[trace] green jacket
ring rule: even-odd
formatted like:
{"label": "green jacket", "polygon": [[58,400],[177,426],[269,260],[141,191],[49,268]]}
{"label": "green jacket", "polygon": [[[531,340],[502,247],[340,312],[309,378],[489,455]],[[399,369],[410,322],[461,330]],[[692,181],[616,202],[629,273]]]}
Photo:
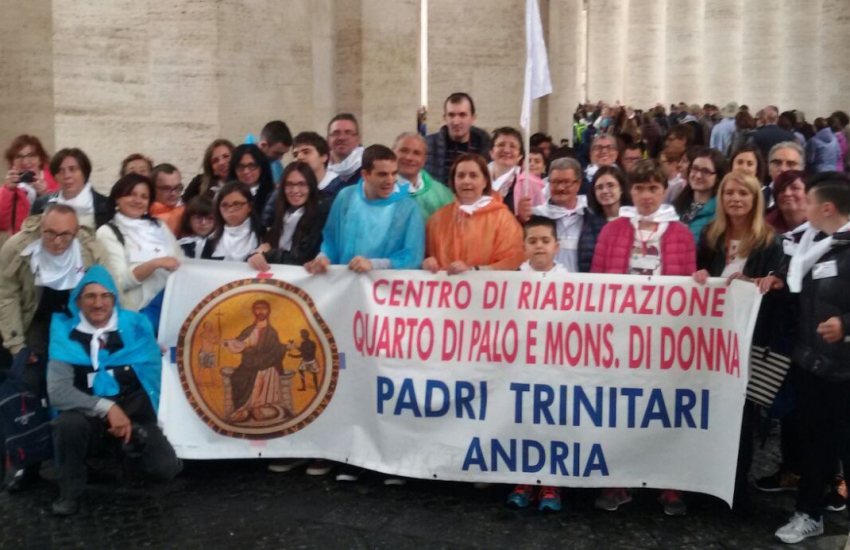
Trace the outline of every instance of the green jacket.
{"label": "green jacket", "polygon": [[421,172],[423,183],[422,188],[411,195],[418,204],[426,222],[432,214],[444,206],[454,201],[455,197],[453,192],[443,184],[435,180],[423,169]]}
{"label": "green jacket", "polygon": [[[41,237],[41,214],[26,219],[21,227],[21,231],[8,239],[0,250],[0,333],[3,339],[3,346],[15,355],[26,346],[25,335],[38,307],[40,293],[35,285],[35,278],[30,266],[30,258],[20,255],[27,246]],[[87,268],[96,263],[108,267],[107,254],[100,244],[96,241],[94,231],[87,227],[81,226],[77,235],[81,249],[83,264]]]}

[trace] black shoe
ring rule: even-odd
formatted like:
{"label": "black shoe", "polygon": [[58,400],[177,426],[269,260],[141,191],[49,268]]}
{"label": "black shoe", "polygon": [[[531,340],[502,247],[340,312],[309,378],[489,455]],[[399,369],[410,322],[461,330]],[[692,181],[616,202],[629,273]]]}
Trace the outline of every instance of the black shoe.
{"label": "black shoe", "polygon": [[75,500],[61,498],[53,502],[52,507],[52,513],[57,516],[70,516],[76,514],[79,509],[79,503]]}
{"label": "black shoe", "polygon": [[6,491],[10,494],[18,494],[26,491],[32,488],[37,483],[40,478],[38,472],[32,473],[25,469],[23,470],[19,470],[10,482],[6,485]]}

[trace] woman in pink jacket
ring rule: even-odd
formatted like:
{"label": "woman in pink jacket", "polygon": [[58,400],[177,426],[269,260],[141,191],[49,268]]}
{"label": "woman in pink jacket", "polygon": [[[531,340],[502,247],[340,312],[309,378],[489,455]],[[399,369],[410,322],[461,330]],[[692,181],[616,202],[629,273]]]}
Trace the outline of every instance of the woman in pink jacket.
{"label": "woman in pink jacket", "polygon": [[[623,206],[620,210],[620,217],[604,226],[597,241],[591,268],[592,273],[628,274],[647,276],[672,275],[691,276],[696,269],[696,249],[693,237],[688,227],[680,223],[673,206],[663,204],[667,183],[667,176],[661,165],[655,160],[647,159],[638,162],[629,173],[630,194],[635,207]],[[626,488],[608,488],[595,501],[595,508],[614,512],[622,505],[633,500]],[[662,490],[659,499],[666,515],[686,515],[687,509],[680,490]]]}
{"label": "woman in pink jacket", "polygon": [[18,232],[24,219],[28,216],[31,204],[38,196],[55,191],[58,187],[48,168],[49,158],[39,139],[29,135],[20,135],[14,139],[4,154],[9,167],[4,183],[0,189],[0,231],[10,236]]}

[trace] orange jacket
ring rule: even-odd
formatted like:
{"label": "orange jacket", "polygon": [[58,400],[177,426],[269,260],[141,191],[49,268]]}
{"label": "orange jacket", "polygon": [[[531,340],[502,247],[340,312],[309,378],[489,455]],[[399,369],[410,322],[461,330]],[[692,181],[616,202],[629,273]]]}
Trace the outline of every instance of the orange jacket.
{"label": "orange jacket", "polygon": [[449,264],[455,261],[462,261],[470,266],[489,266],[495,270],[505,270],[509,271],[518,269],[525,259],[522,228],[514,216],[503,203],[500,197],[494,194],[494,200],[471,215],[462,212],[457,201],[450,203],[434,213],[427,223],[426,257],[436,257],[441,269],[446,269]]}
{"label": "orange jacket", "polygon": [[159,202],[153,202],[150,207],[150,214],[165,223],[177,239],[181,237],[181,223],[183,214],[185,209],[185,205],[181,205],[173,208]]}

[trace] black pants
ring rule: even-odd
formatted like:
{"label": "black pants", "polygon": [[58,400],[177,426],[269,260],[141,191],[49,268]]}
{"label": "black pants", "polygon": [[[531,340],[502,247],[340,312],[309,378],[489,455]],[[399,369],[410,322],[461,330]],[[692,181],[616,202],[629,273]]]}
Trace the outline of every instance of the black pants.
{"label": "black pants", "polygon": [[[780,445],[782,460],[781,470],[789,471],[800,476],[802,469],[803,456],[802,458],[803,446],[802,437],[803,437],[798,410],[798,405],[783,417],[780,422],[781,427],[780,436]],[[797,385],[801,370],[798,366],[793,364],[788,374],[788,382],[792,391],[796,394],[797,390]]]}
{"label": "black pants", "polygon": [[[53,422],[53,435],[61,498],[75,500],[82,496],[85,488],[87,472],[86,459],[111,444],[118,445],[119,441],[107,433],[107,424],[103,419],[89,417],[74,411],[61,412]],[[156,481],[170,481],[182,470],[182,463],[177,457],[172,447],[155,423],[142,424],[147,432],[147,441],[139,458],[124,457],[126,469],[136,470],[147,477]]]}
{"label": "black pants", "polygon": [[756,405],[747,399],[744,405],[740,435],[733,504],[735,509],[743,512],[749,510],[750,502],[748,491],[748,476],[751,468],[753,456],[753,445],[754,423],[757,416]]}
{"label": "black pants", "polygon": [[[836,382],[802,371],[798,376],[797,392],[799,421],[802,434],[802,468],[797,500],[797,510],[818,519],[822,516],[824,491],[836,473],[836,456],[845,459],[850,441],[850,381]],[[845,471],[848,465],[844,463]]]}

